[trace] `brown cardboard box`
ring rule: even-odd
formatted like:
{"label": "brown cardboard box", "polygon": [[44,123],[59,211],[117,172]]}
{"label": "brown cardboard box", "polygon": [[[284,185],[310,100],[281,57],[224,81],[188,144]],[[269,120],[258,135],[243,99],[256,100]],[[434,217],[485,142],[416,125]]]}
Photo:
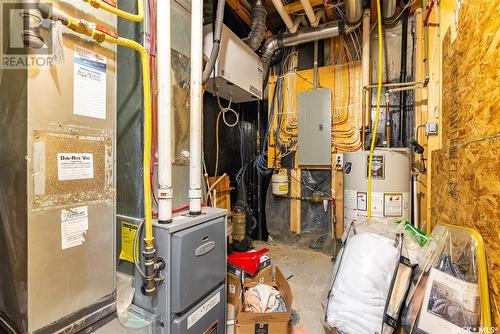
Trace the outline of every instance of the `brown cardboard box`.
{"label": "brown cardboard box", "polygon": [[[233,273],[228,271],[227,276],[227,301],[231,304],[235,304],[236,289],[237,285],[241,285],[241,270],[237,276]],[[272,272],[272,265],[269,265],[260,270],[252,277],[245,277],[244,283],[253,283],[251,282],[260,283],[273,283]],[[241,291],[241,288],[238,290]]]}
{"label": "brown cardboard box", "polygon": [[[236,288],[237,304],[235,308],[235,322],[236,334],[286,334],[290,333],[289,320],[292,308],[293,296],[291,292],[291,289],[286,279],[278,267],[276,265],[276,276],[275,280],[272,284],[268,284],[273,286],[280,291],[286,304],[287,308],[287,312],[259,313],[243,312],[242,309],[243,305],[241,289]],[[250,283],[245,283],[243,288],[251,287],[256,285],[259,283],[254,282]]]}

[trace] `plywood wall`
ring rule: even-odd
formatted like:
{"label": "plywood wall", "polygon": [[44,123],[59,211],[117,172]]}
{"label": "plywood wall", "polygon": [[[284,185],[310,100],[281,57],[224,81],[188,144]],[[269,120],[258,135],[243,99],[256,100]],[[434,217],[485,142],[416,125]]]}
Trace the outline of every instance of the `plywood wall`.
{"label": "plywood wall", "polygon": [[[456,31],[449,31],[443,40],[442,69],[442,148],[432,152],[431,182],[431,224],[442,222],[476,228],[482,235],[486,244],[489,275],[492,314],[497,326],[500,325],[500,159],[500,18],[500,0],[477,1],[467,0],[462,2]],[[456,30],[453,24],[449,30]],[[452,35],[457,38],[452,41]]]}

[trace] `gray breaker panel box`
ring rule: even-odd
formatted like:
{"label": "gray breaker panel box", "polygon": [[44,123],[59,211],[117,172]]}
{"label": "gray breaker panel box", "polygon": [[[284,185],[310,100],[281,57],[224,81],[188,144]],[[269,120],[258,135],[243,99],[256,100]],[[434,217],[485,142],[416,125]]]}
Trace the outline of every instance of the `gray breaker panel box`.
{"label": "gray breaker panel box", "polygon": [[300,166],[321,166],[325,165],[330,166],[331,162],[331,132],[332,97],[330,89],[317,89],[300,93],[298,97],[298,162]]}

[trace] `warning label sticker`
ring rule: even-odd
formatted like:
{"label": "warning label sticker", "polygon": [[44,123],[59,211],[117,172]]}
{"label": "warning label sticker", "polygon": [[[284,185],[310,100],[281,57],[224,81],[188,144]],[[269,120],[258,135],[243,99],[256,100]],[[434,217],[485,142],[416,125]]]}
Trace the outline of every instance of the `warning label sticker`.
{"label": "warning label sticker", "polygon": [[219,291],[218,293],[211,298],[201,306],[188,317],[187,322],[187,329],[191,328],[196,322],[197,322],[206,314],[219,303],[221,299],[221,292]]}
{"label": "warning label sticker", "polygon": [[61,248],[65,249],[81,245],[85,240],[85,235],[88,229],[88,206],[82,206],[61,211]]}
{"label": "warning label sticker", "polygon": [[366,211],[367,211],[367,193],[365,192],[358,192],[357,195],[357,210]]}
{"label": "warning label sticker", "polygon": [[403,194],[401,193],[384,193],[384,216],[387,217],[399,217],[403,215]]}
{"label": "warning label sticker", "polygon": [[92,179],[94,176],[94,172],[93,153],[57,153],[58,176],[58,180],[61,181],[73,180],[88,179]]}
{"label": "warning label sticker", "polygon": [[121,251],[118,259],[133,263],[134,259],[134,255],[137,257],[138,249],[136,249],[136,253],[137,254],[133,254],[133,244],[135,237],[137,233],[138,225],[129,222],[123,221],[121,231]]}

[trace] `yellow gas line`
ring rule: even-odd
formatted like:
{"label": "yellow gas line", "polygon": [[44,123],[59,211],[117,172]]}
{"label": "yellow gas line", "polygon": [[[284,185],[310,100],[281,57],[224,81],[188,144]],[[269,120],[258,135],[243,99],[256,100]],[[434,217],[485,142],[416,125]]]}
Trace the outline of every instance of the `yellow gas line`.
{"label": "yellow gas line", "polygon": [[382,23],[381,15],[380,0],[377,0],[377,10],[378,42],[378,80],[377,91],[376,114],[375,119],[373,127],[372,134],[369,157],[368,174],[367,204],[367,219],[371,218],[371,212],[372,204],[371,206],[372,192],[372,174],[373,154],[375,146],[375,142],[380,113],[381,94],[382,84],[382,62],[383,58],[382,51],[383,53],[382,36]]}
{"label": "yellow gas line", "polygon": [[109,4],[102,0],[82,0],[88,3],[94,7],[98,9],[102,9],[106,11],[116,15],[124,19],[130,20],[136,22],[142,22],[144,19],[144,9],[143,0],[138,0],[137,2],[138,14],[132,14],[121,10],[116,7]]}
{"label": "yellow gas line", "polygon": [[100,43],[106,42],[134,49],[139,53],[141,60],[143,83],[144,134],[143,161],[143,176],[145,223],[145,238],[144,240],[146,248],[154,248],[152,217],[150,170],[152,126],[151,98],[149,56],[145,48],[140,44],[132,40],[119,37],[114,37],[93,28],[92,24],[86,21],[69,17],[67,27],[76,32],[90,37]]}

